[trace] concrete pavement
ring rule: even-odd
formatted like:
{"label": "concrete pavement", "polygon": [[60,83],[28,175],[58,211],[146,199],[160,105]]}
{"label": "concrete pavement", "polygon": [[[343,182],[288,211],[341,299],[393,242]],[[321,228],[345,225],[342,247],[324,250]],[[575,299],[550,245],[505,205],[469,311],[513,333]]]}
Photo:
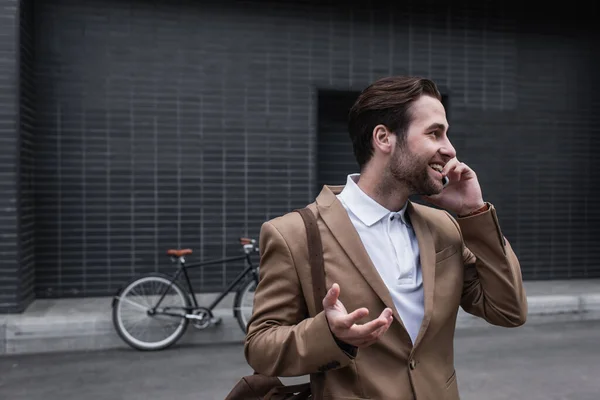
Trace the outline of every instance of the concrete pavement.
{"label": "concrete pavement", "polygon": [[[80,351],[123,348],[127,347],[115,332],[111,317],[111,297],[77,299],[38,299],[22,314],[0,315],[0,355],[49,352]],[[541,322],[585,320],[600,320],[600,280],[547,281],[529,281],[525,282],[529,305],[528,325]],[[233,294],[224,299],[220,306],[214,313],[224,321],[220,325],[199,331],[190,324],[186,333],[177,344],[208,344],[241,343],[244,337],[232,313]],[[489,328],[489,324],[465,313],[461,310],[457,323],[457,329],[476,327]],[[200,304],[207,304],[216,295],[204,294],[199,296]]]}
{"label": "concrete pavement", "polygon": [[[145,353],[124,349],[102,351],[16,355],[0,357],[0,399],[15,400],[114,400],[176,399],[181,400],[222,400],[240,378],[252,372],[243,356],[243,348],[240,344],[217,345],[179,346],[160,352]],[[525,326],[515,329],[493,328],[483,331],[479,329],[462,329],[457,332],[455,343],[455,363],[461,400],[598,400],[600,391],[600,381],[597,377],[600,370],[600,347],[598,343],[599,321],[585,321],[566,324],[558,323]],[[287,384],[306,381],[306,377],[280,379]]]}

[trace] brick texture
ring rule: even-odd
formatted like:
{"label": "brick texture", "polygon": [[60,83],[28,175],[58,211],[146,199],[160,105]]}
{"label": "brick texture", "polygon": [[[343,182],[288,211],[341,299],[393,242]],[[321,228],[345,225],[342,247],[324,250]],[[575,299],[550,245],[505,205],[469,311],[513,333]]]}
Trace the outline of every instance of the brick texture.
{"label": "brick texture", "polygon": [[[239,254],[236,238],[243,235],[257,236],[262,222],[311,201],[317,192],[319,163],[332,156],[318,146],[324,135],[343,138],[343,117],[323,116],[318,101],[324,91],[357,91],[378,77],[391,74],[419,74],[435,79],[448,97],[451,136],[461,158],[477,171],[486,199],[496,204],[504,231],[520,256],[525,279],[546,279],[600,277],[596,239],[600,233],[597,178],[591,159],[600,148],[597,108],[600,104],[596,75],[598,29],[578,7],[579,21],[567,11],[538,17],[504,3],[492,7],[489,2],[465,2],[458,6],[442,6],[424,2],[379,3],[375,6],[309,2],[222,1],[213,3],[190,1],[155,2],[103,0],[41,0],[36,3],[35,236],[35,286],[38,297],[109,295],[134,274],[171,268],[163,252],[170,247],[192,247],[197,260]],[[194,281],[201,290],[218,290],[242,268],[240,264],[210,266],[194,273]],[[9,100],[0,123],[2,141],[9,140],[16,113]],[[2,202],[14,208],[14,186],[10,178]],[[342,180],[352,164],[340,163],[330,179]],[[8,234],[17,221],[8,212],[1,217],[14,219],[1,229]],[[16,68],[11,58],[0,60],[3,70]],[[1,39],[2,54],[16,42]],[[2,153],[2,162],[15,165],[9,154]],[[15,85],[2,73],[2,85]]]}
{"label": "brick texture", "polygon": [[34,164],[35,156],[34,152],[35,106],[35,82],[34,69],[35,65],[34,54],[34,21],[33,0],[20,0],[19,59],[19,82],[20,86],[19,99],[19,127],[20,131],[19,140],[20,156],[18,174],[18,188],[19,192],[18,209],[19,254],[17,267],[20,286],[18,290],[18,306],[21,310],[31,303],[34,297],[35,271],[35,252],[34,241],[35,237],[34,172]]}
{"label": "brick texture", "polygon": [[18,225],[17,216],[17,186],[16,186],[18,158],[17,152],[18,124],[18,94],[17,52],[18,40],[16,32],[19,25],[18,12],[18,2],[10,0],[0,0],[0,194],[0,310],[12,310],[17,309],[19,281],[17,270],[18,249],[17,236]]}
{"label": "brick texture", "polygon": [[16,1],[0,0],[0,140],[2,144],[0,152],[0,186],[2,194],[0,198],[0,234],[2,238],[0,245],[0,312],[20,312],[30,304],[34,296],[34,225],[34,165],[33,142],[34,125],[33,40],[33,4],[29,1]]}

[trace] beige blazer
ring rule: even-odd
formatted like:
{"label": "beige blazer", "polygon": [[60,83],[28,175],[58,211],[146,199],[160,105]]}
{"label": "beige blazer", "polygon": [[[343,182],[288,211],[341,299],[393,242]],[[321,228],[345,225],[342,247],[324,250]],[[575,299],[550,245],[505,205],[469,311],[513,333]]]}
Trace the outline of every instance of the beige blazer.
{"label": "beige blazer", "polygon": [[250,366],[260,373],[282,377],[325,372],[325,399],[430,400],[459,399],[455,369],[453,343],[457,313],[460,306],[467,312],[498,326],[516,327],[526,323],[527,303],[518,260],[509,243],[502,234],[494,207],[479,215],[455,219],[445,211],[410,202],[407,211],[419,242],[424,290],[424,318],[414,347],[394,306],[391,296],[369,257],[343,206],[336,196],[344,186],[325,186],[314,203],[308,206],[316,213],[323,244],[327,289],[336,281],[341,287],[340,299],[349,312],[361,307],[367,307],[371,313],[363,322],[376,318],[386,306],[394,310],[394,321],[379,342],[369,347],[359,349],[355,356],[345,353],[335,342],[323,312],[315,315],[305,229],[301,216],[293,212],[264,223],[260,235],[261,258],[259,283],[255,294],[253,315],[249,323],[245,346],[245,356]]}

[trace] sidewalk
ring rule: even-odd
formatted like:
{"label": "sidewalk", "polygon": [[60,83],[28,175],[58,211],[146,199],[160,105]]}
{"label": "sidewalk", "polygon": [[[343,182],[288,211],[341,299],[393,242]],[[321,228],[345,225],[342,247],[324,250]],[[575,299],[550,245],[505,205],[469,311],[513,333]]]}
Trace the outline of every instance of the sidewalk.
{"label": "sidewalk", "polygon": [[[0,355],[66,351],[82,351],[121,348],[129,349],[114,331],[111,314],[111,297],[77,299],[37,300],[22,314],[0,315]],[[525,281],[529,307],[528,324],[562,321],[600,319],[600,279],[594,280],[559,281]],[[244,337],[233,315],[232,306],[233,294],[224,299],[214,314],[224,319],[220,325],[203,330],[196,330],[191,323],[186,333],[177,344],[206,344],[240,342]],[[460,310],[457,323],[457,329],[480,327],[492,327],[484,321],[469,315]],[[203,294],[198,299],[201,304],[207,304],[215,295]]]}

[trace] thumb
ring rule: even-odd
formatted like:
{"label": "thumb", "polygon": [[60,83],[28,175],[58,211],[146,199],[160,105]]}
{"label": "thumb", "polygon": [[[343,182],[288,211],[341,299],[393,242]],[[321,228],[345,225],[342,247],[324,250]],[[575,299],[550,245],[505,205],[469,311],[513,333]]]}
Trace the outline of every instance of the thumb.
{"label": "thumb", "polygon": [[340,286],[336,283],[334,283],[323,299],[323,308],[325,309],[333,307],[336,303],[338,299],[340,291]]}

